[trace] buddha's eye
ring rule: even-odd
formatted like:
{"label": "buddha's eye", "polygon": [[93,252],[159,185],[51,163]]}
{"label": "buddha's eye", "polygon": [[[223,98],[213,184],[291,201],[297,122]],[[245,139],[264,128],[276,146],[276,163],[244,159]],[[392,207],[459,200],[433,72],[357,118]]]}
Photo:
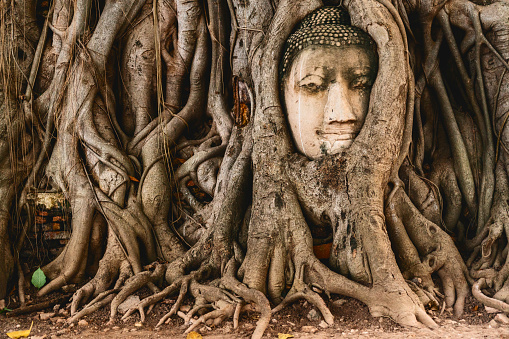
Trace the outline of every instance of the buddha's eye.
{"label": "buddha's eye", "polygon": [[312,83],[300,84],[299,86],[300,88],[310,92],[318,92],[323,90],[326,88],[321,84],[314,83],[310,82]]}
{"label": "buddha's eye", "polygon": [[309,75],[304,78],[298,82],[298,85],[299,89],[303,90],[310,93],[316,93],[322,91],[326,89],[325,83],[325,79],[319,76],[315,75]]}
{"label": "buddha's eye", "polygon": [[373,84],[373,80],[370,77],[366,76],[360,76],[356,78],[351,82],[351,88],[354,89],[359,89],[364,90],[369,89],[371,88]]}

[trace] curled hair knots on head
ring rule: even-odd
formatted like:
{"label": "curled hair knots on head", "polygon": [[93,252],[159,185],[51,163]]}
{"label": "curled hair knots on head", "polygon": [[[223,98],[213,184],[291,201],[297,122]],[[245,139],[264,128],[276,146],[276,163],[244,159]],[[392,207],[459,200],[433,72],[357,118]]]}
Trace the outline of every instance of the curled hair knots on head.
{"label": "curled hair knots on head", "polygon": [[291,64],[300,51],[309,46],[315,45],[332,46],[340,47],[352,45],[359,45],[368,47],[376,51],[376,45],[372,38],[365,32],[359,28],[351,26],[349,14],[344,8],[337,6],[327,6],[318,9],[305,17],[290,36],[285,45],[283,57],[280,67],[280,77],[282,79]]}

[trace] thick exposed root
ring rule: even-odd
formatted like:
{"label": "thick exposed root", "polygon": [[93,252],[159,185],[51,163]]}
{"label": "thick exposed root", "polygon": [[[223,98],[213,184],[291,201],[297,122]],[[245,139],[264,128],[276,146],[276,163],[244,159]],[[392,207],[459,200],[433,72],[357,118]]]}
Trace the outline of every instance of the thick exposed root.
{"label": "thick exposed root", "polygon": [[[62,254],[42,269],[51,281],[38,293],[44,295],[72,282],[80,282],[89,274],[95,276],[72,296],[70,324],[111,303],[110,322],[115,320],[119,304],[145,285],[154,292],[122,316],[126,319],[138,311],[142,322],[158,301],[178,294],[176,302],[156,326],[161,326],[177,315],[185,319],[187,333],[205,324],[214,326],[231,317],[237,329],[240,314],[250,306],[261,314],[252,338],[262,338],[272,314],[303,298],[319,309],[329,326],[335,320],[320,294],[338,293],[364,301],[373,316],[387,316],[404,326],[436,326],[422,306],[438,307],[441,298],[461,317],[472,278],[478,279],[472,289],[474,296],[487,305],[509,312],[509,231],[507,162],[505,75],[509,67],[504,45],[485,32],[506,32],[509,6],[500,1],[484,8],[465,0],[435,1],[433,5],[409,4],[396,7],[388,0],[346,0],[341,2],[351,14],[353,24],[373,35],[381,61],[363,127],[350,148],[314,161],[295,153],[280,98],[279,59],[286,39],[300,20],[324,3],[318,0],[280,0],[269,10],[254,2],[210,0],[141,1],[137,0],[105,1],[99,12],[94,0],[76,0],[74,9],[65,1],[55,0],[53,19],[47,18],[32,66],[35,36],[19,43],[27,55],[17,64],[24,74],[30,73],[28,81],[15,73],[17,92],[26,87],[23,110],[15,110],[17,98],[6,92],[0,110],[16,126],[0,127],[10,135],[8,144],[0,139],[0,197],[10,202],[0,209],[0,299],[6,295],[7,281],[15,268],[7,242],[13,199],[19,199],[24,210],[28,189],[45,187],[39,173],[46,168],[46,180],[66,195],[72,211],[72,237]],[[311,227],[330,227],[333,241],[328,268],[313,255]],[[440,55],[447,42],[462,86],[455,89]],[[505,72],[495,81],[485,79],[483,47]],[[454,241],[446,232],[454,233],[470,254],[470,275]],[[41,55],[54,54],[54,59],[41,66],[50,76],[36,82]],[[423,39],[418,41],[410,30],[411,17],[418,17]],[[178,310],[188,295],[196,301],[187,315]],[[430,275],[435,273],[441,278],[443,295],[437,290]],[[51,49],[44,51],[48,26],[53,31]],[[19,138],[26,152],[8,153]],[[462,227],[464,220],[477,224],[474,233]],[[120,60],[120,76],[116,76],[112,60]],[[464,62],[469,49],[471,60],[470,75]],[[497,292],[490,298],[482,290],[491,286]],[[193,234],[181,237],[176,230],[190,229]],[[415,156],[413,130],[419,131]],[[466,106],[473,112],[459,112],[455,106]],[[25,125],[34,127],[34,136],[23,130]],[[271,311],[269,299],[278,305]],[[499,82],[496,94],[491,83]],[[473,117],[470,125],[461,121]],[[13,160],[10,168],[3,159]],[[245,19],[239,13],[252,13]],[[105,251],[102,239],[108,237]]]}
{"label": "thick exposed root", "polygon": [[67,320],[67,323],[72,324],[70,323],[75,323],[84,317],[110,304],[115,297],[118,290],[110,290],[99,294],[97,298],[91,301],[89,305],[85,306],[83,309],[76,313]]}
{"label": "thick exposed root", "polygon": [[261,314],[252,336],[253,339],[257,339],[262,337],[265,330],[268,326],[270,321],[271,311],[269,302],[265,295],[258,290],[249,288],[235,278],[235,272],[237,272],[238,265],[234,260],[230,260],[226,268],[226,273],[221,282],[225,288],[232,291],[241,297],[245,301],[254,304],[256,308]]}
{"label": "thick exposed root", "polygon": [[165,288],[161,291],[155,294],[140,301],[137,307],[131,309],[126,312],[122,318],[124,320],[131,316],[134,312],[139,311],[141,320],[144,321],[145,319],[145,307],[149,307],[149,309],[159,301],[165,298],[174,294],[179,288],[181,284],[180,280],[173,283]]}
{"label": "thick exposed root", "polygon": [[484,278],[481,278],[473,285],[472,290],[474,297],[485,305],[499,310],[508,313],[509,311],[509,303],[493,298],[486,296],[481,290],[488,287]]}
{"label": "thick exposed root", "polygon": [[[182,302],[188,291],[191,278],[189,276],[183,278],[181,283],[180,290],[177,300],[168,313],[163,316],[156,325],[156,327],[158,327],[165,323],[169,323],[170,317],[176,314],[182,304]],[[142,321],[144,321],[143,317],[142,316]]]}
{"label": "thick exposed root", "polygon": [[[237,305],[241,304],[241,300],[225,290],[214,286],[201,285],[195,282],[191,282],[190,287],[190,291],[192,295],[196,300],[195,305],[189,312],[186,317],[189,320],[185,323],[191,325],[186,329],[185,333],[188,333],[203,323],[216,326],[228,318],[232,318],[234,316]],[[211,307],[215,310],[206,313],[199,317],[199,319],[195,321],[190,321],[193,314],[205,307]],[[161,323],[163,319],[159,322]]]}
{"label": "thick exposed root", "polygon": [[114,289],[118,289],[133,273],[130,265],[126,259],[120,245],[111,230],[108,239],[107,250],[100,262],[98,271],[95,275],[94,278],[78,290],[77,290],[73,296],[71,306],[71,316],[73,316],[81,305],[87,302],[92,296],[96,296],[106,291],[115,283]]}
{"label": "thick exposed root", "polygon": [[216,326],[223,322],[225,318],[233,317],[235,310],[235,305],[228,303],[222,303],[218,302],[216,305],[217,309],[201,316],[184,332],[186,334],[192,331],[200,325],[204,323],[208,325],[212,325]]}
{"label": "thick exposed root", "polygon": [[325,294],[336,293],[352,297],[362,301],[369,307],[371,314],[375,317],[384,316],[389,317],[403,326],[416,327],[424,327],[435,328],[437,325],[424,310],[418,298],[406,283],[402,279],[400,283],[395,282],[391,284],[383,283],[374,285],[370,288],[357,284],[334,272],[327,268],[314,257],[308,257],[307,263],[303,266],[309,267],[304,274],[303,280],[299,279],[294,281],[292,288],[296,292],[287,296],[283,301],[284,305],[280,305],[272,311],[277,312],[283,307],[299,298],[304,298],[317,307],[322,313],[327,323],[333,324],[333,317],[320,296],[312,290],[312,286],[318,286]]}
{"label": "thick exposed root", "polygon": [[463,314],[464,303],[469,291],[467,279],[470,279],[468,271],[465,264],[462,259],[451,238],[444,231],[420,214],[410,200],[402,190],[395,194],[395,206],[404,223],[407,234],[419,252],[420,256],[424,257],[423,263],[426,263],[429,268],[429,272],[437,272],[441,279],[445,296],[446,302],[449,307],[454,307],[455,315],[459,317]]}
{"label": "thick exposed root", "polygon": [[432,291],[434,292],[429,292],[427,289],[420,286],[415,282],[410,280],[406,280],[407,283],[411,289],[418,297],[422,304],[426,307],[438,308],[440,305],[439,301],[438,301],[437,297],[444,297],[438,291],[434,290]]}
{"label": "thick exposed root", "polygon": [[[233,259],[224,267],[225,275],[221,278],[213,281],[205,286],[197,281],[206,279],[210,271],[210,267],[206,262],[197,270],[187,275],[176,278],[174,282],[160,292],[141,300],[139,304],[128,311],[121,319],[128,319],[134,312],[139,311],[142,323],[145,321],[145,308],[150,307],[159,301],[178,292],[178,298],[168,313],[161,318],[156,326],[156,328],[168,322],[172,316],[177,315],[181,316],[189,326],[184,333],[188,333],[202,324],[213,325],[217,326],[227,318],[233,318],[234,322],[238,327],[238,319],[245,303],[252,303],[262,314],[253,335],[253,338],[261,338],[270,320],[270,306],[267,299],[261,292],[247,288],[244,284],[240,283],[234,276],[236,266]],[[186,314],[178,310],[187,294],[191,295],[195,300],[195,306]],[[210,308],[214,309],[202,315],[196,321],[191,318],[198,312]],[[133,288],[129,288],[121,292],[125,297]]]}
{"label": "thick exposed root", "polygon": [[[122,289],[112,301],[111,304],[110,318],[110,322],[112,322],[117,314],[117,309],[119,305],[133,293],[144,286],[159,282],[163,278],[166,267],[166,265],[156,263],[153,271],[144,271],[137,274],[128,279],[125,283],[125,285]],[[158,288],[156,291],[158,292]]]}
{"label": "thick exposed root", "polygon": [[315,292],[306,284],[304,283],[305,265],[304,263],[302,266],[297,269],[292,287],[287,295],[279,305],[272,310],[272,313],[276,313],[281,310],[288,305],[293,302],[300,299],[305,299],[311,304],[318,308],[327,324],[333,326],[334,318],[330,311],[321,297]]}

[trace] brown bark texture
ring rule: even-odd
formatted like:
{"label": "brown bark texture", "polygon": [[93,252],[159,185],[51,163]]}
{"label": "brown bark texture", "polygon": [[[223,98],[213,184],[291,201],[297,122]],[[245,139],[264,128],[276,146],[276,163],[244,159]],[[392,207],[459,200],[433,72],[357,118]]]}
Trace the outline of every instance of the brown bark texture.
{"label": "brown bark texture", "polygon": [[[373,316],[388,316],[402,325],[437,327],[424,309],[445,303],[460,318],[469,293],[488,306],[509,312],[509,129],[507,125],[509,106],[509,2],[456,0],[297,0],[51,0],[16,0],[0,2],[0,300],[16,296],[23,306],[30,264],[41,265],[48,282],[38,291],[41,296],[71,284],[80,284],[72,299],[70,324],[108,304],[114,321],[119,304],[145,286],[153,292],[123,316],[138,313],[144,322],[147,310],[165,298],[179,296],[172,310],[158,322],[160,327],[178,311],[184,297],[192,297],[196,305],[184,316],[189,332],[204,323],[213,325],[232,317],[236,327],[242,311],[253,308],[261,314],[252,338],[261,338],[273,314],[302,297],[317,307],[329,325],[335,320],[324,300],[334,293],[364,301]],[[342,6],[349,12],[352,23],[374,39],[378,54],[378,72],[371,91],[367,117],[351,147],[313,161],[297,152],[292,140],[280,91],[279,66],[286,40],[305,16],[323,6]],[[37,229],[37,195],[44,193],[62,194],[69,208],[71,235],[64,248],[48,263],[21,255]],[[331,246],[327,259],[317,258],[317,248],[325,243]]]}

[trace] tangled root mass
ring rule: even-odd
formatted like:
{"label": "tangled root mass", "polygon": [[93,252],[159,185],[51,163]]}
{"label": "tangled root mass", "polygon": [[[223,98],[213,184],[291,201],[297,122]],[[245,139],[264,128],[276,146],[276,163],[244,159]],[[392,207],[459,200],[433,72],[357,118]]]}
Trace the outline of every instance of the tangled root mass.
{"label": "tangled root mass", "polygon": [[[156,326],[164,326],[174,315],[184,318],[188,332],[204,324],[218,324],[230,317],[237,328],[240,314],[248,309],[261,313],[252,338],[261,338],[273,314],[302,297],[318,308],[329,325],[335,321],[323,298],[333,292],[363,301],[374,316],[388,316],[405,326],[437,326],[424,310],[445,303],[460,318],[469,292],[486,305],[507,312],[509,308],[509,185],[509,133],[506,127],[509,105],[508,25],[509,5],[505,2],[456,0],[430,1],[343,0],[354,24],[369,33],[377,43],[380,65],[363,131],[348,150],[313,161],[295,152],[279,98],[278,69],[283,43],[303,16],[324,5],[321,1],[153,0],[55,0],[47,2],[23,0],[1,6],[0,175],[0,300],[14,284],[24,304],[24,275],[20,253],[33,226],[34,207],[27,197],[32,192],[61,192],[70,206],[72,235],[62,252],[42,268],[49,281],[39,292],[40,296],[90,278],[72,297],[70,323],[107,305],[111,306],[110,321],[117,319],[117,306],[145,285],[153,292],[122,317],[138,313],[142,322],[157,302],[177,295],[177,301]],[[195,305],[185,314],[178,309],[185,297],[192,296]],[[331,248],[327,261],[312,251],[325,244]],[[486,295],[487,286],[496,292]]]}

